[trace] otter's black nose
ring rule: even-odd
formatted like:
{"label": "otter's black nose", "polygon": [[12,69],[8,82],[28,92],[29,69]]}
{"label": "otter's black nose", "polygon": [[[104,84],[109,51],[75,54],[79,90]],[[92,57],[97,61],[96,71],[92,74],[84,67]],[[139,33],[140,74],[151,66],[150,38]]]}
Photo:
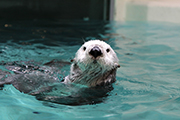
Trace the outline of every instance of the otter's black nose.
{"label": "otter's black nose", "polygon": [[93,47],[89,53],[91,55],[95,58],[97,58],[97,57],[102,55],[102,53],[100,49],[98,49],[100,48],[96,46],[94,47]]}

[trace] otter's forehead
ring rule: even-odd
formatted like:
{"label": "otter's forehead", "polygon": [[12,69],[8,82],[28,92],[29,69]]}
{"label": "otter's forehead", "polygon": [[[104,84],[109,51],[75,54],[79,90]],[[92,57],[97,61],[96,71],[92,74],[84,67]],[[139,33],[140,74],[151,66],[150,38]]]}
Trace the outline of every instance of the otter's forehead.
{"label": "otter's forehead", "polygon": [[98,40],[91,40],[87,42],[82,45],[87,47],[90,46],[96,46],[97,45],[98,46],[109,47],[111,46],[106,43],[102,41]]}

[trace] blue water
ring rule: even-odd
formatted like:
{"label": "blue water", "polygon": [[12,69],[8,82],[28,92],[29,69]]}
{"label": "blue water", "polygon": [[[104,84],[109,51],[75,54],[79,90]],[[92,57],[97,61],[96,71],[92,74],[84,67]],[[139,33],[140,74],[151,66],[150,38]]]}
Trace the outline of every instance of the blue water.
{"label": "blue water", "polygon": [[[180,39],[180,26],[175,24],[165,23],[144,23],[140,22],[126,23],[115,22],[109,23],[85,23],[75,22],[63,24],[63,22],[59,23],[58,22],[54,23],[48,22],[47,24],[43,24],[44,20],[41,25],[33,24],[27,25],[25,21],[24,25],[17,23],[10,23],[9,27],[1,26],[0,31],[1,29],[0,57],[0,61],[28,61],[33,60],[37,62],[44,63],[54,59],[61,59],[69,62],[74,56],[76,51],[80,47],[84,40],[95,39],[102,39],[107,41],[115,51],[120,61],[121,68],[117,72],[117,81],[113,84],[114,89],[108,94],[110,94],[105,101],[99,104],[93,105],[71,106],[45,102],[36,100],[35,97],[20,92],[11,85],[7,85],[4,89],[0,91],[0,115],[2,120],[37,120],[41,119],[45,120],[54,119],[105,119],[110,119],[115,120],[120,119],[147,120],[145,119],[161,120],[159,119],[168,120],[180,120]],[[62,75],[64,76],[68,75],[70,65],[62,69]],[[0,69],[5,70],[4,66],[0,66]]]}

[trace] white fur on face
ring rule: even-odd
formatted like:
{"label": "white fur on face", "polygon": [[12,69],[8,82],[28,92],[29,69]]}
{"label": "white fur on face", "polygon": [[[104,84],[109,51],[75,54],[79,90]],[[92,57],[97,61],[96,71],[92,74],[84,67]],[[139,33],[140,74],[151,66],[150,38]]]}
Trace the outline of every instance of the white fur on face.
{"label": "white fur on face", "polygon": [[[89,65],[93,68],[94,66],[94,68],[98,68],[98,67],[105,71],[110,70],[116,67],[117,67],[119,59],[118,61],[118,59],[115,52],[114,51],[108,44],[102,41],[98,40],[90,40],[92,41],[85,42],[79,49],[76,54],[75,59],[75,63],[76,61],[79,67],[82,71],[86,70]],[[93,47],[97,46],[101,51],[102,53],[102,55],[97,57],[96,60],[93,56],[92,57],[89,53]],[[96,61],[96,63],[93,62]]]}

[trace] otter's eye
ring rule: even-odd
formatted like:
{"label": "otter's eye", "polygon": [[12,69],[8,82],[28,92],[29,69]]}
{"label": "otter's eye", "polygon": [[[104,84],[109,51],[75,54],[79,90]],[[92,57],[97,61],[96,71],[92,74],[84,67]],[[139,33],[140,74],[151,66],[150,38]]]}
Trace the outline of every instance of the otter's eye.
{"label": "otter's eye", "polygon": [[86,49],[86,47],[83,47],[84,52]]}
{"label": "otter's eye", "polygon": [[106,52],[109,52],[110,51],[109,47],[107,50],[106,48]]}

